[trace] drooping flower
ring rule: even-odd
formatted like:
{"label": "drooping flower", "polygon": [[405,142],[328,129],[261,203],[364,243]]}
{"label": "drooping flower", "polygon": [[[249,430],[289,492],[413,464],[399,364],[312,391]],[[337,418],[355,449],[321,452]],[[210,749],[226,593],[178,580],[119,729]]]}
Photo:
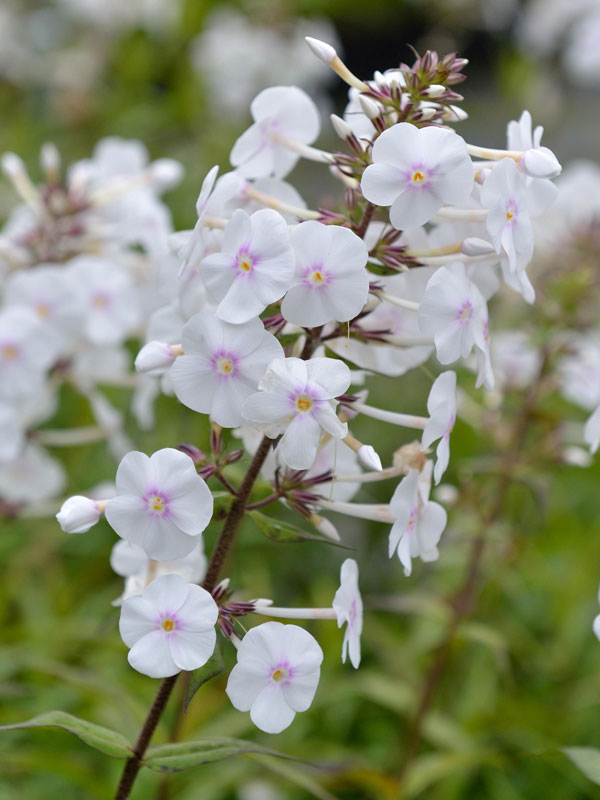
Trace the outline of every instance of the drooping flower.
{"label": "drooping flower", "polygon": [[418,321],[422,332],[433,336],[438,360],[443,364],[450,364],[459,358],[468,356],[473,346],[482,336],[482,320],[487,318],[487,306],[483,297],[473,282],[468,279],[463,262],[453,262],[436,271],[429,280],[418,310]]}
{"label": "drooping flower", "polygon": [[106,519],[120,537],[140,545],[151,558],[162,561],[180,558],[192,551],[197,544],[197,538],[209,524],[213,509],[212,495],[202,478],[198,475],[191,459],[186,454],[171,448],[165,448],[154,453],[150,458],[139,451],[129,452],[121,461],[116,474],[117,496],[108,500],[105,512]]}
{"label": "drooping flower", "polygon": [[202,261],[199,269],[201,277],[212,299],[219,304],[216,312],[219,319],[236,324],[246,322],[260,314],[270,304],[283,296],[293,280],[294,262],[287,225],[280,213],[270,209],[259,210],[250,216],[241,209],[236,209],[225,229],[221,252],[210,255]]}
{"label": "drooping flower", "polygon": [[274,358],[284,358],[283,349],[275,337],[265,330],[260,319],[256,318],[239,325],[223,322],[208,312],[194,315],[184,326],[182,340],[184,355],[178,357],[169,372],[175,394],[184,405],[200,413],[210,414],[211,419],[224,427],[236,427],[244,421],[241,411],[244,401],[257,390],[259,381],[263,376],[268,365]]}
{"label": "drooping flower", "polygon": [[334,438],[341,439],[347,435],[347,425],[336,416],[334,398],[344,393],[350,385],[351,375],[349,368],[340,360],[325,358],[314,358],[306,361],[296,358],[285,358],[272,360],[258,386],[259,391],[247,398],[242,410],[243,416],[272,438],[284,434],[278,446],[282,462],[295,469],[310,469],[315,459],[323,430]]}
{"label": "drooping flower", "polygon": [[347,654],[349,654],[350,660],[355,669],[359,667],[361,658],[360,640],[363,624],[363,605],[358,583],[358,565],[354,559],[346,559],[342,565],[340,575],[340,586],[336,592],[333,602],[333,607],[337,617],[338,627],[347,624],[344,636],[342,654],[342,660],[345,664]]}
{"label": "drooping flower", "polygon": [[254,123],[236,140],[230,155],[231,164],[246,178],[285,177],[297,163],[299,156],[297,152],[284,145],[289,140],[305,145],[313,144],[320,131],[320,121],[317,109],[311,98],[302,90],[294,86],[275,86],[263,90],[252,101],[250,109]]}
{"label": "drooping flower", "polygon": [[338,226],[327,226],[315,221],[307,221],[299,225],[292,231],[291,240],[295,255],[295,278],[281,305],[282,315],[289,321],[297,325],[313,327],[325,324],[331,320],[348,321],[360,313],[368,297],[369,285],[369,275],[365,268],[368,258],[366,243],[349,229]]}
{"label": "drooping flower", "polygon": [[235,708],[241,711],[250,711],[251,720],[259,729],[272,734],[279,733],[289,726],[297,713],[309,709],[318,685],[323,654],[320,646],[310,634],[299,626],[271,621],[254,627],[244,636],[237,653],[238,660],[229,677],[226,692]]}
{"label": "drooping flower", "polygon": [[119,624],[120,634],[125,644],[131,648],[128,655],[129,664],[139,672],[154,678],[162,678],[174,675],[183,670],[190,671],[203,666],[213,653],[216,641],[215,625],[218,617],[218,607],[210,594],[198,585],[187,583],[180,575],[168,574],[155,579],[146,587],[141,595],[130,597],[123,602]]}
{"label": "drooping flower", "polygon": [[434,470],[435,484],[439,483],[449,463],[449,444],[450,434],[454,426],[456,417],[456,373],[451,370],[440,374],[434,382],[430,391],[427,402],[427,409],[430,417],[424,428],[422,440],[422,445],[427,448],[435,441],[439,439]]}
{"label": "drooping flower", "polygon": [[390,207],[390,221],[395,228],[404,230],[419,227],[430,220],[444,203],[466,203],[469,199],[473,185],[473,166],[468,154],[464,140],[452,130],[434,127],[418,128],[409,123],[400,123],[386,130],[376,139],[372,152],[373,163],[366,168],[361,181],[361,188],[366,199],[377,205]]}
{"label": "drooping flower", "polygon": [[412,569],[412,559],[417,557],[426,562],[438,560],[439,554],[437,546],[447,522],[447,513],[441,505],[428,499],[428,491],[424,491],[419,481],[419,472],[415,469],[411,469],[395,490],[390,503],[390,511],[395,520],[390,533],[389,544],[389,553],[390,559],[395,552],[403,566],[405,576],[410,576]]}

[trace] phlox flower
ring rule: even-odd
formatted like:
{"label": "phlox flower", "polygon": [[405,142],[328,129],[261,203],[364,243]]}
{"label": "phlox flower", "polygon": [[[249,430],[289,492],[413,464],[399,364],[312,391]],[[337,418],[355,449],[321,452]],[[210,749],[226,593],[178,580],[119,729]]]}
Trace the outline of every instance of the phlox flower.
{"label": "phlox flower", "polygon": [[[532,119],[529,111],[524,110],[518,121],[510,121],[507,126],[508,150],[521,150],[525,152],[520,160],[521,169],[531,178],[538,180],[542,179],[551,186],[547,180],[558,176],[561,172],[562,168],[555,155],[549,148],[541,145],[541,140],[543,133],[543,126],[537,126],[532,132]],[[556,196],[558,190],[554,187],[548,191]]]}
{"label": "phlox flower", "polygon": [[419,482],[419,472],[415,469],[411,469],[395,490],[390,503],[390,513],[396,518],[389,536],[389,553],[390,559],[395,552],[403,566],[405,576],[410,576],[412,569],[412,559],[417,557],[426,562],[438,560],[439,554],[437,546],[447,521],[447,513],[441,505],[428,499],[428,491],[423,491],[423,487]]}
{"label": "phlox flower", "polygon": [[184,355],[177,358],[171,368],[169,373],[175,394],[184,405],[200,413],[210,414],[211,419],[224,427],[236,427],[244,421],[241,410],[245,400],[257,390],[258,384],[270,362],[275,358],[284,358],[284,352],[276,338],[265,330],[259,318],[237,325],[227,323],[208,313],[201,313],[192,317],[183,328],[182,341]]}
{"label": "phlox flower", "polygon": [[10,306],[0,310],[0,400],[11,402],[20,399],[33,396],[41,390],[45,371],[52,365],[59,353],[59,341],[52,331],[48,329],[31,309],[24,306]]}
{"label": "phlox flower", "polygon": [[242,410],[244,417],[272,438],[284,434],[278,446],[282,462],[295,469],[310,469],[315,459],[320,439],[323,432],[339,440],[347,436],[347,425],[339,420],[335,412],[335,398],[347,390],[351,381],[350,369],[341,361],[327,358],[314,358],[306,361],[296,358],[274,359],[269,365],[265,375],[258,385],[259,391],[247,398]]}
{"label": "phlox flower", "polygon": [[433,336],[438,360],[445,365],[468,356],[476,342],[482,342],[483,331],[482,322],[487,319],[487,308],[484,298],[473,282],[468,279],[463,262],[452,262],[436,271],[428,281],[418,312],[418,322],[422,332]]}
{"label": "phlox flower", "polygon": [[210,522],[213,509],[213,500],[210,491],[203,480],[197,473],[192,461],[186,454],[171,448],[165,448],[154,453],[150,458],[141,452],[133,451],[126,454],[117,469],[116,484],[117,496],[108,500],[105,511],[106,519],[119,536],[141,546],[151,558],[162,561],[180,558],[191,552],[197,544],[197,538]]}
{"label": "phlox flower", "polygon": [[323,658],[321,647],[311,635],[299,626],[271,621],[254,627],[244,636],[237,653],[237,663],[229,676],[226,691],[234,707],[241,711],[250,711],[251,720],[259,729],[272,734],[279,733],[289,726],[298,712],[307,710],[312,703],[320,676],[320,668]]}
{"label": "phlox flower", "polygon": [[61,462],[54,458],[43,448],[32,442],[28,442],[14,459],[4,463],[0,462],[0,497],[11,503],[32,505],[46,501],[59,495],[66,485],[66,476]]}
{"label": "phlox flower", "polygon": [[75,495],[68,498],[62,505],[60,511],[56,514],[56,518],[60,525],[62,530],[68,533],[82,533],[86,532],[98,522],[101,514],[101,510],[95,501],[91,498],[79,495]]}
{"label": "phlox flower", "polygon": [[427,409],[430,416],[423,431],[422,443],[423,447],[428,447],[435,441],[439,439],[436,455],[436,461],[434,469],[434,476],[435,484],[439,483],[448,465],[450,452],[449,447],[450,434],[454,426],[456,417],[456,373],[452,371],[446,371],[438,376],[434,382],[430,391],[427,402]]}
{"label": "phlox flower", "polygon": [[333,608],[337,616],[338,628],[346,622],[342,651],[342,660],[344,664],[348,653],[353,667],[358,669],[361,659],[360,640],[363,624],[363,605],[358,583],[358,565],[354,559],[346,559],[342,565],[340,575],[341,584],[334,597]]}
{"label": "phlox flower", "polygon": [[212,656],[216,641],[215,625],[218,617],[218,607],[210,594],[198,585],[187,583],[180,575],[168,574],[154,579],[141,594],[124,600],[121,610],[119,628],[122,639],[129,648],[128,660],[131,666],[139,672],[154,678],[162,678],[172,676],[182,670],[190,671],[201,667]]}
{"label": "phlox flower", "polygon": [[417,128],[409,123],[399,123],[384,131],[375,141],[372,152],[373,163],[366,168],[361,181],[361,188],[365,198],[376,205],[390,206],[390,221],[396,229],[409,229],[418,227],[429,221],[444,203],[465,204],[469,199],[473,185],[473,166],[463,139],[453,131],[436,127]]}
{"label": "phlox flower", "polygon": [[263,90],[252,101],[250,109],[254,123],[236,140],[230,155],[231,164],[246,178],[285,177],[297,163],[299,155],[281,143],[287,140],[292,140],[304,145],[310,145],[316,140],[320,130],[320,121],[317,109],[311,98],[302,90],[294,86],[275,86]]}
{"label": "phlox flower", "polygon": [[246,322],[257,316],[270,304],[283,296],[291,284],[294,272],[294,263],[287,224],[279,213],[270,209],[259,210],[250,216],[239,208],[233,214],[225,229],[221,252],[210,255],[203,260],[199,268],[200,274],[210,296],[218,304],[216,312],[219,319],[236,324]]}
{"label": "phlox flower", "polygon": [[369,288],[369,275],[365,268],[368,258],[366,243],[348,228],[337,226],[327,226],[315,221],[308,221],[297,225],[290,237],[295,256],[295,279],[282,302],[281,313],[288,321],[300,326],[313,327],[325,324],[331,320],[348,321],[359,314],[367,300]]}

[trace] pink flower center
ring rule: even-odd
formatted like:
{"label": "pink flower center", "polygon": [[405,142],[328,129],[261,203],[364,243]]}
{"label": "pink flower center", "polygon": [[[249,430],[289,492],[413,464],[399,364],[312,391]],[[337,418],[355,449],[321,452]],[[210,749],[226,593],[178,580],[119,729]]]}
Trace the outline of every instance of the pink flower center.
{"label": "pink flower center", "polygon": [[506,205],[506,210],[505,217],[507,225],[511,226],[515,225],[518,219],[518,207],[515,201],[511,198]]}
{"label": "pink flower center", "polygon": [[284,685],[288,684],[293,676],[293,669],[285,659],[277,664],[271,673],[270,677],[273,682]]}
{"label": "pink flower center", "polygon": [[155,517],[165,517],[169,512],[169,502],[164,493],[153,489],[145,495],[146,509],[150,516]]}
{"label": "pink flower center", "polygon": [[467,300],[460,308],[458,314],[458,320],[461,325],[466,325],[471,321],[473,314],[473,309],[472,304]]}

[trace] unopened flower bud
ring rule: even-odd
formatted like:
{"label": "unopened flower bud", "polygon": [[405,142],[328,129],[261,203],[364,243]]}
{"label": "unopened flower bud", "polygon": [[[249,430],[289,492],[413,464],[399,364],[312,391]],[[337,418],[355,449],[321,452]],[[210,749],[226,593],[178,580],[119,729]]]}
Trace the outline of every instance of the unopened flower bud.
{"label": "unopened flower bud", "polygon": [[468,113],[461,108],[454,105],[448,106],[443,115],[445,120],[451,121],[458,122],[466,120],[468,117]]}
{"label": "unopened flower bud", "polygon": [[359,101],[361,108],[363,112],[368,118],[372,120],[380,116],[381,112],[381,108],[375,101],[368,97],[364,95],[359,95]]}
{"label": "unopened flower bud", "polygon": [[206,456],[199,448],[192,444],[188,443],[182,443],[177,445],[177,449],[189,456],[197,467],[202,464],[206,461]]}
{"label": "unopened flower bud", "polygon": [[179,184],[183,177],[184,171],[183,166],[176,160],[167,158],[163,158],[153,162],[150,167],[152,182],[157,191],[162,192],[170,189]]}
{"label": "unopened flower bud", "polygon": [[519,162],[521,169],[529,176],[535,178],[551,179],[556,177],[562,172],[562,167],[555,155],[549,148],[543,147],[529,149],[524,153]]}
{"label": "unopened flower bud", "polygon": [[495,253],[495,249],[491,243],[480,238],[474,237],[467,237],[462,244],[462,254],[469,256],[477,256]]}
{"label": "unopened flower bud", "polygon": [[378,70],[374,72],[374,80],[377,86],[381,89],[388,87],[388,83],[384,75]]}
{"label": "unopened flower bud", "polygon": [[245,451],[242,449],[237,449],[230,452],[226,457],[225,462],[227,465],[235,463],[241,459]]}
{"label": "unopened flower bud", "polygon": [[40,153],[40,164],[43,171],[50,181],[55,181],[58,179],[60,172],[61,160],[59,151],[55,144],[50,142],[46,142],[42,146]]}
{"label": "unopened flower bud", "polygon": [[331,114],[330,117],[332,125],[336,134],[343,140],[350,138],[353,134],[352,130],[349,124],[344,120],[335,114]]}
{"label": "unopened flower bud", "polygon": [[428,121],[434,118],[438,114],[438,109],[434,107],[428,107],[420,110],[420,119],[423,121]]}
{"label": "unopened flower bud", "polygon": [[166,343],[158,341],[150,341],[140,350],[134,362],[135,368],[138,372],[157,376],[163,374],[173,363],[176,357],[170,345]]}
{"label": "unopened flower bud", "polygon": [[2,155],[1,162],[2,169],[6,176],[13,180],[17,179],[27,174],[24,162],[18,155],[12,152],[7,152]]}
{"label": "unopened flower bud", "polygon": [[446,87],[440,84],[432,84],[423,92],[427,97],[434,98],[438,98],[442,96],[446,91]]}
{"label": "unopened flower bud", "polygon": [[305,37],[306,42],[314,54],[325,64],[329,66],[336,57],[337,55],[336,50],[329,44],[312,37]]}
{"label": "unopened flower bud", "polygon": [[564,462],[570,465],[585,468],[590,466],[593,462],[593,458],[589,452],[589,451],[577,446],[566,446],[562,452],[562,458]]}
{"label": "unopened flower bud", "polygon": [[483,184],[487,178],[491,173],[491,169],[488,167],[484,167],[477,170],[476,175],[476,182],[479,184]]}
{"label": "unopened flower bud", "polygon": [[93,500],[87,497],[81,496],[74,496],[67,499],[61,507],[60,511],[56,514],[56,518],[60,525],[62,530],[67,533],[82,533],[86,532],[99,521],[101,511],[100,506]]}
{"label": "unopened flower bud", "polygon": [[316,514],[311,514],[310,520],[314,527],[324,536],[334,541],[340,541],[339,533],[331,521]]}
{"label": "unopened flower bud", "polygon": [[358,458],[361,464],[370,470],[377,471],[382,471],[382,465],[380,457],[372,446],[368,445],[362,445],[357,452]]}

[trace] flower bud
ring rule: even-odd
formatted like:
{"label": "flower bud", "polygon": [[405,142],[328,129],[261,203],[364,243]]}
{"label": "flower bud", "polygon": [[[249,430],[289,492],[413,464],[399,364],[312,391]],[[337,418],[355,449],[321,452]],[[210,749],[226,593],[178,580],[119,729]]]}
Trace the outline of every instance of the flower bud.
{"label": "flower bud", "polygon": [[366,96],[361,94],[359,97],[359,101],[362,111],[371,121],[381,115],[381,108],[375,101],[370,98]]}
{"label": "flower bud", "polygon": [[55,181],[59,178],[61,162],[60,154],[55,144],[50,142],[46,142],[42,146],[40,153],[40,162],[42,169],[45,174],[51,181]]}
{"label": "flower bud", "polygon": [[74,496],[67,499],[62,506],[56,517],[63,531],[67,533],[82,533],[86,532],[98,522],[101,513],[99,505],[94,501],[87,497],[81,496]]}
{"label": "flower bud", "polygon": [[151,375],[161,375],[172,365],[176,357],[171,347],[166,343],[158,341],[150,341],[140,350],[135,360],[135,369],[139,372]]}
{"label": "flower bud", "polygon": [[352,130],[349,124],[345,120],[334,114],[330,115],[331,122],[335,132],[342,140],[346,140],[352,136]]}
{"label": "flower bud", "polygon": [[473,256],[485,255],[495,253],[495,249],[491,243],[480,238],[474,237],[468,237],[463,241],[461,250],[464,255]]}
{"label": "flower bud", "polygon": [[379,456],[373,447],[369,445],[363,445],[358,449],[357,453],[360,463],[368,469],[375,471],[382,471],[382,464]]}
{"label": "flower bud", "polygon": [[443,116],[445,120],[451,121],[458,122],[466,120],[468,117],[468,113],[461,108],[455,105],[451,105],[447,107],[447,108]]}
{"label": "flower bud", "polygon": [[12,152],[7,152],[2,155],[1,162],[2,169],[6,176],[13,180],[17,179],[27,174],[24,162],[18,155]]}
{"label": "flower bud", "polygon": [[562,171],[562,167],[555,155],[549,148],[542,147],[527,150],[520,159],[519,163],[522,171],[531,177],[535,178],[550,179],[557,177]]}
{"label": "flower bud", "polygon": [[314,526],[322,535],[331,540],[336,541],[340,541],[339,533],[331,521],[316,514],[311,514],[310,521]]}
{"label": "flower bud", "polygon": [[152,183],[157,191],[162,192],[170,189],[179,184],[183,176],[184,172],[183,166],[177,160],[166,158],[162,158],[153,162],[150,167]]}
{"label": "flower bud", "polygon": [[423,92],[427,97],[434,98],[438,98],[443,95],[446,91],[446,87],[440,84],[432,84]]}
{"label": "flower bud", "polygon": [[419,114],[420,120],[424,121],[428,121],[432,119],[437,115],[438,109],[434,107],[428,107],[420,110]]}
{"label": "flower bud", "polygon": [[325,64],[329,66],[336,57],[337,54],[334,48],[329,44],[312,37],[305,37],[305,41],[317,58]]}

